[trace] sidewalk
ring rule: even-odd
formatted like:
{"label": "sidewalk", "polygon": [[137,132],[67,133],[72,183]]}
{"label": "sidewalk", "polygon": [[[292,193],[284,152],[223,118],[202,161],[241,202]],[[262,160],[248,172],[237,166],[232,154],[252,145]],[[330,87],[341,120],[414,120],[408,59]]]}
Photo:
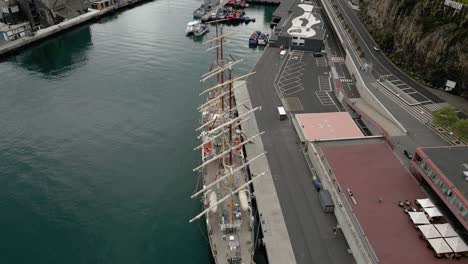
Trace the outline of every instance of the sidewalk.
{"label": "sidewalk", "polygon": [[431,89],[432,88],[427,88],[428,90],[444,100],[448,103],[456,108],[467,116],[468,116],[468,99],[445,92],[441,90]]}
{"label": "sidewalk", "polygon": [[384,129],[389,135],[390,136],[401,136],[405,135],[400,129],[389,120],[378,112],[373,107],[366,103],[363,99],[359,98],[351,98],[350,101],[354,103],[356,107],[363,111],[366,114],[374,121]]}

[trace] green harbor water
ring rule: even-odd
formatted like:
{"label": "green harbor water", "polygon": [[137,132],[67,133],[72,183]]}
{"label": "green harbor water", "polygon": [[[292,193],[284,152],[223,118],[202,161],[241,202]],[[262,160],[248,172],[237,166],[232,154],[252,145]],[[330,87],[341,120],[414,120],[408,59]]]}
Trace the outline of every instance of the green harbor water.
{"label": "green harbor water", "polygon": [[[210,263],[210,253],[203,220],[191,225],[187,221],[201,210],[200,202],[189,199],[196,185],[197,175],[191,171],[200,161],[199,154],[191,149],[198,144],[195,132],[200,117],[195,108],[205,99],[198,96],[202,89],[199,83],[199,76],[208,70],[213,54],[206,53],[200,39],[196,40],[185,36],[185,25],[191,18],[192,11],[201,4],[194,0],[155,0],[93,23],[79,27],[33,47],[0,63],[0,264],[28,263],[41,264],[110,263]],[[246,9],[247,16],[256,18],[256,23],[225,28],[225,32],[241,31],[231,37],[228,53],[237,58],[243,57],[246,62],[237,66],[236,75],[248,72],[261,55],[261,49],[249,49],[247,39],[253,30],[270,31],[268,26],[274,6],[252,6]],[[205,40],[214,35],[214,27]]]}

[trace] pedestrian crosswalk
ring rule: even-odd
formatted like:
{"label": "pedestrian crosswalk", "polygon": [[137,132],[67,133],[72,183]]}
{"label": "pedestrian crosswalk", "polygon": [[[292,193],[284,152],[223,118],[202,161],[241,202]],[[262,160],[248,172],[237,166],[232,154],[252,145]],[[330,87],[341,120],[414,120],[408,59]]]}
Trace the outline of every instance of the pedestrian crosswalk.
{"label": "pedestrian crosswalk", "polygon": [[434,112],[450,105],[444,102],[442,103],[438,103],[424,104],[423,106],[431,112]]}
{"label": "pedestrian crosswalk", "polygon": [[432,112],[443,107],[447,105],[446,103],[436,103],[421,105],[410,105],[406,104],[403,100],[394,94],[384,87],[382,87],[380,83],[371,83],[377,90],[386,96],[415,118],[415,119],[424,124],[428,127],[438,135],[444,140],[451,144],[457,145],[462,144],[467,144],[468,142],[461,140],[455,135],[450,131],[444,128],[439,127],[433,123],[432,118]]}
{"label": "pedestrian crosswalk", "polygon": [[320,91],[332,91],[330,80],[329,76],[319,76],[318,79],[319,83],[319,87]]}
{"label": "pedestrian crosswalk", "polygon": [[331,57],[331,61],[335,63],[344,63],[345,59],[342,57]]}
{"label": "pedestrian crosswalk", "polygon": [[325,57],[318,57],[320,58],[315,58],[316,66],[319,67],[328,67],[328,63]]}
{"label": "pedestrian crosswalk", "polygon": [[334,101],[333,100],[327,91],[316,91],[315,93],[322,105],[335,105]]}

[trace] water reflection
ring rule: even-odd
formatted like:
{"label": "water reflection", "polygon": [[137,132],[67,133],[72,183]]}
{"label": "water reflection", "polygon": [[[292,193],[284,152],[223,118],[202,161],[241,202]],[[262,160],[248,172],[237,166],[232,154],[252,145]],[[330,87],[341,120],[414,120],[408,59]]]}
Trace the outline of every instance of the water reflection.
{"label": "water reflection", "polygon": [[42,73],[45,78],[49,78],[56,79],[67,74],[66,73],[83,65],[87,58],[87,52],[92,44],[90,26],[84,26],[68,32],[62,35],[54,37],[46,41],[31,49],[27,49],[19,55],[10,58],[9,61],[14,63],[28,70]]}
{"label": "water reflection", "polygon": [[269,5],[264,7],[265,12],[264,13],[264,21],[272,21],[273,14],[277,7],[277,5]]}

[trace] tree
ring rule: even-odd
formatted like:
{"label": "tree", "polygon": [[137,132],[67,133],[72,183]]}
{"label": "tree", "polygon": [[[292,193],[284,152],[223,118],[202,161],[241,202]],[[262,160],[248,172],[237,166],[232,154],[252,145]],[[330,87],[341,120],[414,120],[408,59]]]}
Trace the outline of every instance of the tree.
{"label": "tree", "polygon": [[459,120],[456,109],[452,106],[446,106],[434,112],[433,113],[433,120],[434,124],[435,124],[442,127],[450,127],[456,123]]}
{"label": "tree", "polygon": [[462,120],[458,120],[452,127],[453,131],[460,137],[465,140],[468,140],[468,119],[460,119]]}

